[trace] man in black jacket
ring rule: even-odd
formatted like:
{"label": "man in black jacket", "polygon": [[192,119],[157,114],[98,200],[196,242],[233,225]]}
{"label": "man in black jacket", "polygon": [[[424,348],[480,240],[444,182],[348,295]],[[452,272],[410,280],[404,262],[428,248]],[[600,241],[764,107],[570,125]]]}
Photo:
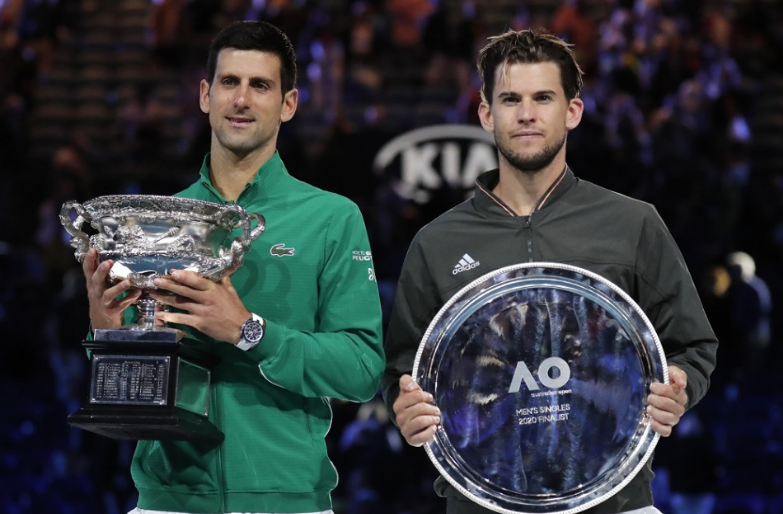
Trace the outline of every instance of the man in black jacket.
{"label": "man in black jacket", "polygon": [[[426,329],[438,310],[461,288],[486,272],[522,262],[556,262],[577,266],[601,275],[630,295],[652,322],[666,352],[670,383],[652,383],[648,399],[652,430],[666,438],[684,413],[705,395],[714,366],[717,343],[682,257],[668,230],[652,205],[637,201],[576,178],[565,162],[567,132],[579,125],[584,107],[579,97],[583,76],[569,46],[554,36],[527,30],[494,36],[479,55],[478,66],[483,82],[479,117],[484,128],[495,136],[500,168],[479,176],[474,197],[437,218],[416,235],[405,259],[385,345],[387,366],[383,382],[384,400],[407,442],[417,447],[431,440],[440,422],[440,413],[429,392],[421,390],[410,375],[418,345]],[[653,475],[649,462],[621,491],[586,512],[592,514],[625,513],[655,513],[650,485]],[[438,494],[447,498],[447,514],[469,514],[490,512],[465,498],[441,477],[434,484]]]}

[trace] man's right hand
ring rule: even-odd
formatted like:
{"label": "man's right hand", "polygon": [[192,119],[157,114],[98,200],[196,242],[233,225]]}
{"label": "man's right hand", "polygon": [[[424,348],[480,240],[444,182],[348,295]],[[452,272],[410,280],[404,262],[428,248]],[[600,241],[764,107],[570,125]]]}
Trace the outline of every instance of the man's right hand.
{"label": "man's right hand", "polygon": [[397,423],[404,438],[411,446],[420,446],[432,439],[440,422],[440,412],[438,408],[430,403],[433,399],[432,395],[422,390],[409,374],[401,377],[399,381],[400,393],[393,405]]}
{"label": "man's right hand", "polygon": [[122,300],[116,300],[119,295],[131,289],[131,284],[129,280],[124,280],[114,285],[110,285],[107,278],[114,261],[109,260],[99,263],[97,251],[92,247],[85,256],[82,266],[86,281],[90,311],[90,317],[93,329],[112,329],[121,327],[123,323],[123,318],[122,314],[125,309],[137,301],[142,292],[138,289],[131,291]]}

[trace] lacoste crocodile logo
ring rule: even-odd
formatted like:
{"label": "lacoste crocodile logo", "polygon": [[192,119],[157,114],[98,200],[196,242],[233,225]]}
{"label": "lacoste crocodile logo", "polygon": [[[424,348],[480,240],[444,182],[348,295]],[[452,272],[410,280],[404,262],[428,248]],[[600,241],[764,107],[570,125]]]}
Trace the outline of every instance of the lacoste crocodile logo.
{"label": "lacoste crocodile logo", "polygon": [[285,248],[284,243],[280,243],[275,245],[270,248],[270,254],[276,256],[280,257],[287,256],[294,256],[295,248]]}

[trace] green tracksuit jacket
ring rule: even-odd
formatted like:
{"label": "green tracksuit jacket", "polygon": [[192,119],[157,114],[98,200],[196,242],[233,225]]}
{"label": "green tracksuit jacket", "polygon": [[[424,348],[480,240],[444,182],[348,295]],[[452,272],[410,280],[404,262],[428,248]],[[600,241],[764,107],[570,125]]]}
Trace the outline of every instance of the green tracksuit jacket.
{"label": "green tracksuit jacket", "polygon": [[[690,408],[703,397],[709,387],[709,376],[714,368],[717,343],[681,254],[668,230],[652,206],[610,191],[578,178],[567,168],[544,195],[531,215],[520,218],[491,192],[500,180],[497,169],[483,174],[477,179],[474,197],[445,213],[421,230],[411,244],[401,274],[385,343],[387,366],[383,381],[383,396],[393,417],[392,404],[399,394],[398,380],[402,374],[411,372],[417,349],[426,329],[439,310],[455,293],[475,279],[494,270],[524,262],[554,262],[578,266],[604,277],[628,293],[643,310],[654,326],[664,348],[668,364],[679,366],[688,376],[687,392]],[[584,514],[615,513],[639,508],[653,504],[650,483],[653,475],[649,462],[625,488]],[[438,478],[435,489],[443,496],[462,497],[444,478]],[[467,266],[459,264],[466,253],[473,263]]]}
{"label": "green tracksuit jacket", "polygon": [[[290,176],[277,153],[259,171],[235,202],[250,212],[259,212],[266,218],[266,231],[254,241],[241,266],[230,278],[247,309],[264,317],[268,327],[261,343],[247,353],[226,342],[215,341],[191,330],[191,343],[220,357],[220,363],[213,367],[209,419],[226,434],[221,445],[172,441],[139,441],[133,460],[132,475],[139,494],[139,508],[194,513],[255,512],[310,512],[331,509],[330,492],[337,484],[337,473],[328,458],[324,439],[332,419],[329,397],[359,402],[369,400],[376,393],[384,367],[380,304],[366,230],[358,207],[343,197],[317,189]],[[201,170],[201,179],[176,196],[227,204],[209,182],[208,155]]]}

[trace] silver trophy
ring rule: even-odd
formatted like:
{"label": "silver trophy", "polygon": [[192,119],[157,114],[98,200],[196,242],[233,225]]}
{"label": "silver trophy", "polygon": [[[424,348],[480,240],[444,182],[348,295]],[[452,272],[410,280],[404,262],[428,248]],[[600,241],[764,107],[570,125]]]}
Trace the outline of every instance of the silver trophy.
{"label": "silver trophy", "polygon": [[657,442],[646,409],[651,382],[669,382],[663,349],[651,323],[628,295],[606,279],[578,267],[553,263],[525,263],[498,270],[476,279],[453,296],[436,315],[422,339],[413,367],[413,377],[425,391],[431,392],[441,412],[441,422],[433,441],[424,446],[428,455],[445,479],[472,501],[494,511],[508,514],[527,513],[567,514],[579,512],[603,502],[627,484],[648,460]]}
{"label": "silver trophy", "polygon": [[[208,421],[210,378],[209,368],[217,361],[213,355],[183,341],[181,331],[154,324],[154,315],[158,304],[148,293],[155,288],[154,278],[168,275],[174,269],[192,271],[216,281],[240,267],[244,256],[265,228],[265,218],[259,213],[248,213],[241,207],[183,198],[151,195],[112,195],[99,197],[81,204],[73,200],[63,204],[59,219],[71,238],[77,261],[82,262],[90,249],[95,247],[100,261],[113,260],[108,281],[115,283],[126,279],[143,292],[136,304],[139,315],[136,324],[113,330],[96,330],[93,339],[82,343],[90,351],[91,369],[90,391],[87,405],[68,418],[70,424],[117,439],[203,439],[222,440],[223,434]],[[85,223],[90,227],[90,234],[84,231]]]}

